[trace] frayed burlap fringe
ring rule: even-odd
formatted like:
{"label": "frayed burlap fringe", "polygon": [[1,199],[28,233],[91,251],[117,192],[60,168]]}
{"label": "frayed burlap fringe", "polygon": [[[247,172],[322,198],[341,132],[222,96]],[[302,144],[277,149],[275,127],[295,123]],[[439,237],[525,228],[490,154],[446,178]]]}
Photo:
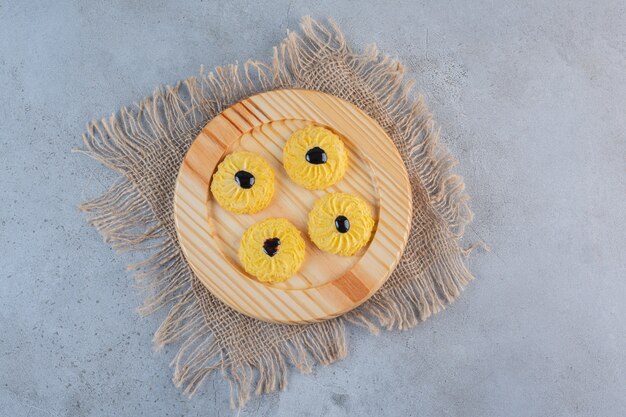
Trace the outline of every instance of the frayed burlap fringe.
{"label": "frayed burlap fringe", "polygon": [[[219,368],[231,385],[231,405],[240,407],[248,401],[253,390],[258,394],[286,388],[290,365],[307,373],[315,363],[329,364],[346,356],[345,323],[360,324],[377,333],[380,327],[388,329],[409,329],[452,302],[472,277],[463,263],[464,250],[458,245],[465,226],[471,219],[462,178],[449,174],[455,160],[438,144],[438,133],[425,105],[411,94],[412,81],[404,81],[404,70],[401,64],[370,47],[362,53],[352,52],[335,23],[321,24],[305,17],[301,24],[302,34],[291,33],[274,51],[272,62],[246,62],[241,69],[236,65],[218,68],[213,72],[184,80],[175,86],[157,89],[153,96],[106,119],[92,122],[84,136],[84,149],[80,150],[121,175],[106,193],[84,204],[82,208],[107,242],[119,251],[140,250],[149,254],[145,261],[131,267],[136,273],[138,284],[151,292],[140,312],[147,315],[167,306],[170,311],[155,336],[156,346],[179,342],[180,347],[172,362],[175,384],[192,396],[211,372]],[[172,207],[174,186],[180,162],[189,146],[200,130],[211,118],[235,102],[260,91],[290,87],[314,89],[333,94],[357,105],[378,121],[394,141],[402,156],[411,180],[414,214],[410,238],[400,263],[385,285],[364,305],[340,318],[310,325],[294,326],[263,323],[235,312],[211,295],[195,278],[180,250],[174,228]]]}

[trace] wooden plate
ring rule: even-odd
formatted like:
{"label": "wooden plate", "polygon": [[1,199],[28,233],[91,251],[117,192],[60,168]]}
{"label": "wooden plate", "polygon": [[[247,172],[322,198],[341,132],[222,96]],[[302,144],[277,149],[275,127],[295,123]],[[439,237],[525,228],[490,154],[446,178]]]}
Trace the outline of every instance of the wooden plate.
{"label": "wooden plate", "polygon": [[[240,312],[262,320],[286,323],[301,323],[323,320],[345,313],[367,300],[386,280],[398,262],[408,237],[412,209],[409,183],[405,167],[394,144],[378,124],[357,107],[333,96],[309,90],[279,90],[256,95],[234,105],[210,121],[194,141],[184,159],[177,179],[174,204],[175,222],[180,243],[187,260],[202,283],[221,300]],[[322,252],[307,238],[308,213],[318,198],[332,191],[349,192],[361,197],[372,206],[377,225],[370,244],[356,256],[344,257]],[[240,240],[245,230],[254,223],[270,217],[285,217],[301,230],[306,242],[306,252],[304,264],[298,273],[283,283],[261,283],[245,272],[237,257]],[[345,177],[333,186],[321,191],[311,191],[299,186],[290,180],[282,165],[282,149],[291,132],[313,123],[329,128],[342,138],[349,152],[349,164]],[[215,202],[210,192],[210,181],[217,166],[227,154],[239,149],[257,153],[267,160],[276,174],[275,195],[269,207],[255,215],[239,215],[225,211]]]}

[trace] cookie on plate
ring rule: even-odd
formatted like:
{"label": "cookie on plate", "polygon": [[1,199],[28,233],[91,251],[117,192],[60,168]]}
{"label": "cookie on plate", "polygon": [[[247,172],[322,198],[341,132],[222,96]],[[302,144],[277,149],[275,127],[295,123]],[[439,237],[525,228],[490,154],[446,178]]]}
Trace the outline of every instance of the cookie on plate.
{"label": "cookie on plate", "polygon": [[305,257],[305,243],[299,230],[285,218],[270,218],[254,224],[246,230],[241,241],[238,256],[246,272],[254,276],[261,282],[282,282],[294,275],[299,269]]}
{"label": "cookie on plate", "polygon": [[331,253],[346,256],[351,256],[355,254],[368,243],[375,223],[369,205],[360,198],[348,193],[330,193],[317,200],[309,214],[308,225],[308,232],[311,239],[318,248]]}
{"label": "cookie on plate", "polygon": [[288,138],[283,150],[283,165],[290,178],[298,184],[308,189],[324,189],[334,184],[342,178],[346,170],[348,158],[346,148],[338,135],[325,128],[311,125],[296,131]]}
{"label": "cookie on plate", "polygon": [[230,153],[218,166],[217,170],[213,176],[210,188],[214,197],[220,206],[229,211],[240,214],[251,214],[259,212],[268,206],[274,194],[274,172],[266,161],[261,157],[253,153],[245,151]]}

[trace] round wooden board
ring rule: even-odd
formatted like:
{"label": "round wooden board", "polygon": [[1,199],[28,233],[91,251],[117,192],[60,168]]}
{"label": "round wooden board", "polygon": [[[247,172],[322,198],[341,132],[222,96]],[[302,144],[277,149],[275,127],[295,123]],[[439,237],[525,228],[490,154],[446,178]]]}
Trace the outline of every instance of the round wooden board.
{"label": "round wooden board", "polygon": [[[381,287],[395,267],[402,253],[409,233],[412,212],[410,186],[405,167],[394,144],[378,124],[357,107],[333,96],[310,90],[277,90],[256,95],[235,104],[210,121],[196,138],[182,162],[176,185],[174,204],[175,223],[180,243],[187,260],[202,283],[217,297],[237,311],[262,320],[295,324],[329,319],[349,311],[365,301]],[[355,256],[345,257],[329,254],[318,249],[307,237],[307,215],[317,198],[334,191],[349,192],[361,197],[371,205],[377,223],[370,244]],[[254,223],[270,217],[285,217],[301,231],[306,243],[305,262],[298,273],[283,283],[261,283],[245,272],[237,257],[240,240],[245,230]],[[289,179],[282,165],[282,148],[292,132],[311,124],[327,127],[339,135],[348,149],[349,165],[344,178],[332,187],[318,191],[311,191],[299,186]],[[263,156],[276,173],[275,196],[267,209],[253,215],[239,215],[224,210],[215,202],[210,192],[210,181],[217,166],[226,155],[236,150],[248,150]]]}

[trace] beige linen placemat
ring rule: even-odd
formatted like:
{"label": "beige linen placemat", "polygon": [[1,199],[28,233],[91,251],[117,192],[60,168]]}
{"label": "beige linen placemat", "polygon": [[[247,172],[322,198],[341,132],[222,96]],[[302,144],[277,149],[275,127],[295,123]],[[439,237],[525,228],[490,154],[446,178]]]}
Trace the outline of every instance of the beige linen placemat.
{"label": "beige linen placemat", "polygon": [[[335,23],[322,24],[304,17],[300,33],[292,33],[276,48],[270,62],[248,62],[241,68],[234,65],[182,81],[173,87],[161,88],[131,108],[124,108],[110,118],[92,122],[84,136],[84,152],[118,173],[120,177],[107,192],[81,206],[91,222],[112,246],[120,250],[139,250],[146,253],[146,261],[134,266],[139,284],[146,286],[150,294],[139,312],[149,314],[161,308],[169,308],[169,314],[155,334],[156,346],[178,342],[179,348],[173,362],[175,384],[191,395],[214,370],[220,370],[231,385],[231,404],[240,407],[247,402],[252,391],[264,393],[286,387],[290,365],[306,373],[316,363],[329,364],[346,356],[345,325],[362,324],[372,331],[411,328],[455,299],[472,277],[464,264],[465,250],[458,244],[471,217],[462,178],[449,172],[455,161],[438,142],[438,132],[425,105],[410,93],[412,81],[405,81],[401,63],[380,54],[373,45],[360,54],[350,48]],[[252,94],[277,88],[300,88],[318,90],[340,97],[358,106],[379,122],[395,143],[405,163],[412,186],[413,218],[409,241],[399,264],[384,286],[365,304],[342,317],[315,324],[296,326],[265,323],[240,314],[219,301],[196,278],[184,258],[177,240],[173,218],[174,185],[182,158],[193,140],[208,121],[230,105]]]}

